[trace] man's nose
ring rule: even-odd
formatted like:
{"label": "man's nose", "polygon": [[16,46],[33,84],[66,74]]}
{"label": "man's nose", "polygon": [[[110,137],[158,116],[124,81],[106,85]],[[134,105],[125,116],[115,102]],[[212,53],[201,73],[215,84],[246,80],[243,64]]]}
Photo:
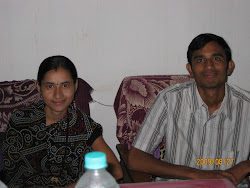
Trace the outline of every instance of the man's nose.
{"label": "man's nose", "polygon": [[210,69],[214,68],[214,63],[212,59],[207,59],[205,64],[206,68],[206,69]]}

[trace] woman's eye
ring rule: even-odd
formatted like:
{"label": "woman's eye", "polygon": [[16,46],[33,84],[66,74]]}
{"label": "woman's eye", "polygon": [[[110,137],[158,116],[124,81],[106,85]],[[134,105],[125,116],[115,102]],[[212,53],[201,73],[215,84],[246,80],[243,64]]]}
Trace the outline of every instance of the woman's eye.
{"label": "woman's eye", "polygon": [[69,84],[63,84],[64,89],[65,88],[69,87]]}
{"label": "woman's eye", "polygon": [[55,86],[51,85],[47,85],[47,88],[51,89],[52,88]]}

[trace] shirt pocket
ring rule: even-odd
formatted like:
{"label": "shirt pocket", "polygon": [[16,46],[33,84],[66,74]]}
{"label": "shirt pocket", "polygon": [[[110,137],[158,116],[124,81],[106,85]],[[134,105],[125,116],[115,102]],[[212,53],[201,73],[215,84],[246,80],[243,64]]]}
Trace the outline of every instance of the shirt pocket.
{"label": "shirt pocket", "polygon": [[197,159],[196,163],[197,163],[198,168],[206,170],[225,170],[230,168],[235,165],[235,161],[238,155],[239,151],[234,151],[218,150],[217,152],[213,152],[211,149],[206,146],[205,146],[203,151],[203,155],[202,158]]}

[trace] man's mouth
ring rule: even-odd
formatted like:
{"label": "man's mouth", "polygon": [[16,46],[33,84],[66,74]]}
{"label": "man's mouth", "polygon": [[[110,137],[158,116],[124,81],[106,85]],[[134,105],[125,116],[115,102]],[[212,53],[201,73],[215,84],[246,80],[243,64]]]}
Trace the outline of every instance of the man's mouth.
{"label": "man's mouth", "polygon": [[218,74],[215,72],[207,72],[203,74],[205,77],[214,77]]}

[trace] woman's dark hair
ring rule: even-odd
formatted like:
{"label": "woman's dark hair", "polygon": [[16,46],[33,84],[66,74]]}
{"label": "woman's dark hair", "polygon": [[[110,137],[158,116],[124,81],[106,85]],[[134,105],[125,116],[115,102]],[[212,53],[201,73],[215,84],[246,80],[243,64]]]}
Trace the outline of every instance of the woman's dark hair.
{"label": "woman's dark hair", "polygon": [[61,56],[57,55],[59,56],[52,56],[47,58],[40,64],[37,77],[37,81],[40,86],[41,86],[42,79],[43,80],[46,73],[51,70],[56,70],[61,67],[68,71],[71,75],[71,76],[74,81],[75,84],[77,79],[78,78],[77,73],[75,66],[70,59],[66,58],[68,57]]}
{"label": "woman's dark hair", "polygon": [[231,50],[229,46],[225,40],[221,37],[214,34],[208,33],[204,33],[199,35],[193,39],[188,48],[187,54],[187,58],[190,65],[192,66],[192,56],[194,52],[194,51],[198,50],[202,48],[208,43],[213,41],[219,44],[224,50],[226,57],[227,62],[231,61],[232,59]]}

